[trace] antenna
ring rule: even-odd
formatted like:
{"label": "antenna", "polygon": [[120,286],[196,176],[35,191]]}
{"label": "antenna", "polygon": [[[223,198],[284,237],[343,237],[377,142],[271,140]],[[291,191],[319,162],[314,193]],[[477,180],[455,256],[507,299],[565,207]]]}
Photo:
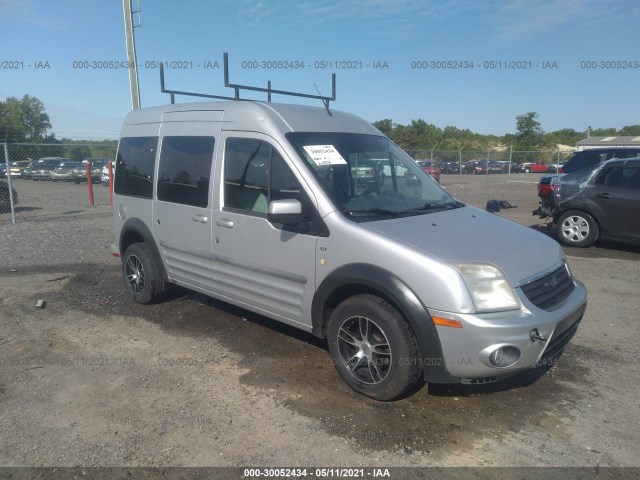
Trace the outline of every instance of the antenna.
{"label": "antenna", "polygon": [[231,100],[252,100],[250,99],[244,99],[240,97],[241,90],[261,92],[267,93],[267,101],[271,102],[273,94],[280,95],[317,99],[322,101],[328,113],[331,115],[329,108],[330,101],[336,101],[336,75],[332,72],[332,97],[321,95],[318,89],[318,95],[274,89],[272,87],[271,81],[267,81],[267,88],[231,83],[229,79],[228,52],[223,52],[224,76],[224,81],[225,87],[234,89],[234,96],[232,97],[174,90],[165,88],[164,67],[160,62],[160,74],[161,92],[170,94],[171,104],[175,104],[175,95],[182,95],[209,98]]}
{"label": "antenna", "polygon": [[[324,105],[327,112],[331,117],[333,115],[332,114],[329,108],[329,102],[324,100],[323,101]],[[335,100],[335,74],[333,74],[333,96]],[[315,83],[314,82],[314,86],[320,97],[323,98],[319,89]]]}

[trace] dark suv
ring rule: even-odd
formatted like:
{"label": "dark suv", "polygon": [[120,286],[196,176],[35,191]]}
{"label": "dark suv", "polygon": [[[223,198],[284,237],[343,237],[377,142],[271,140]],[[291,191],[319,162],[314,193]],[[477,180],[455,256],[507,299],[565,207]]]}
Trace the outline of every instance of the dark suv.
{"label": "dark suv", "polygon": [[559,241],[565,245],[579,247],[589,247],[601,238],[640,246],[640,157],[630,159],[613,159],[600,164],[591,170],[587,168],[556,178],[552,181],[553,189],[551,196],[551,213],[556,229]]}
{"label": "dark suv", "polygon": [[[584,169],[588,169],[592,170],[595,166],[607,160],[615,158],[632,158],[640,156],[640,148],[616,147],[611,148],[600,148],[588,149],[576,152],[559,170],[558,173],[572,173]],[[537,190],[540,197],[548,195],[551,191],[551,180],[555,175],[546,175],[542,176],[538,184]]]}
{"label": "dark suv", "polygon": [[551,215],[551,195],[553,192],[556,177],[575,172],[584,170],[591,173],[601,163],[614,158],[618,158],[622,159],[629,158],[640,157],[640,148],[620,147],[612,147],[610,148],[597,148],[584,150],[576,152],[560,169],[558,174],[544,175],[541,177],[537,186],[537,193],[541,200],[540,206],[537,210],[533,211],[533,215],[537,215],[541,218],[545,218]]}

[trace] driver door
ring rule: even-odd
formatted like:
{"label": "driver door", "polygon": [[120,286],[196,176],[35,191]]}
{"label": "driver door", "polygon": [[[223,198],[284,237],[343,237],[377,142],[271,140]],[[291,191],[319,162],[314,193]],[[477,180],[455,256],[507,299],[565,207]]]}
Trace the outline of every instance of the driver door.
{"label": "driver door", "polygon": [[214,216],[214,240],[218,278],[224,286],[224,294],[254,310],[263,311],[276,316],[287,323],[311,325],[310,310],[315,287],[316,236],[301,229],[291,228],[270,223],[267,216],[270,201],[281,199],[298,199],[303,205],[303,213],[308,213],[313,207],[299,181],[285,160],[286,156],[272,138],[255,133],[248,137],[236,132],[220,139],[224,149],[224,159],[220,174],[222,179],[221,208]]}

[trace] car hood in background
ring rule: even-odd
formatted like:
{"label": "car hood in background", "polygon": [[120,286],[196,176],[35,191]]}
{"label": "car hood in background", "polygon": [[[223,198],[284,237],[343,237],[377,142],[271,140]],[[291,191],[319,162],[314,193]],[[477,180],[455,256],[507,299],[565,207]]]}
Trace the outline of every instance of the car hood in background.
{"label": "car hood in background", "polygon": [[539,232],[522,226],[514,222],[474,207],[469,206],[456,209],[388,220],[362,223],[362,226],[390,237],[423,251],[446,262],[480,262],[492,264],[499,267],[506,275],[510,284],[514,286],[519,282],[562,262],[565,256],[560,245],[554,240]]}

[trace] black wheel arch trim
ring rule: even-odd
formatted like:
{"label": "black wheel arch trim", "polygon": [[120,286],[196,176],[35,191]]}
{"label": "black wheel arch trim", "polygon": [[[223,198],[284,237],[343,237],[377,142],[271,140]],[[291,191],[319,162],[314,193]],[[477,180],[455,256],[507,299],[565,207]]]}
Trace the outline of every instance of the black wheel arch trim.
{"label": "black wheel arch trim", "polygon": [[408,321],[415,334],[420,350],[420,361],[424,367],[424,379],[429,382],[438,383],[459,383],[460,379],[451,375],[446,369],[442,349],[437,331],[428,311],[411,288],[391,272],[375,265],[367,264],[348,264],[333,271],[324,279],[317,289],[313,299],[311,312],[312,316],[312,333],[319,338],[326,338],[326,327],[331,310],[338,305],[332,305],[338,298],[342,298],[341,292],[352,290],[356,293],[378,293],[393,304]]}
{"label": "black wheel arch trim", "polygon": [[151,232],[145,223],[140,218],[129,218],[124,223],[121,229],[119,241],[119,247],[121,258],[124,258],[124,254],[127,246],[124,241],[124,239],[128,234],[135,233],[142,238],[144,242],[149,248],[160,274],[162,281],[168,281],[169,279],[162,261],[159,250]]}

